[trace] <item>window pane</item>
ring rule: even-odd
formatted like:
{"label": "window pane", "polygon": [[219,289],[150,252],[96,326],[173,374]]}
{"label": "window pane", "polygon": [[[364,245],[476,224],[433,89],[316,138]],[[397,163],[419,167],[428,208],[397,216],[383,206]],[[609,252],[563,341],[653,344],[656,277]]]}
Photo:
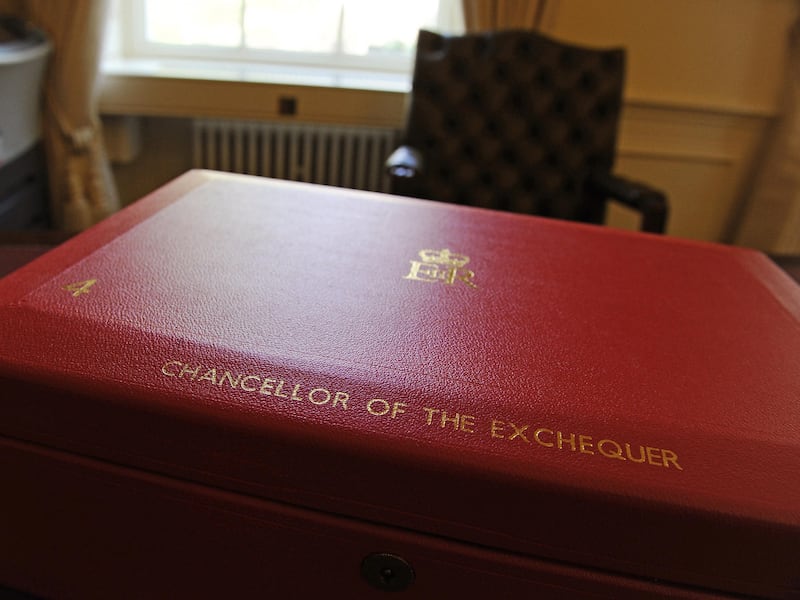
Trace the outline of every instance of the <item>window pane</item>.
{"label": "window pane", "polygon": [[411,56],[415,45],[419,28],[432,28],[436,26],[439,7],[439,2],[430,0],[404,0],[400,2],[393,0],[344,0],[343,39],[343,51],[349,54],[362,55]]}
{"label": "window pane", "polygon": [[248,48],[282,50],[288,51],[330,53],[336,51],[341,9],[341,2],[334,0],[247,0],[244,21],[245,43]]}
{"label": "window pane", "polygon": [[423,27],[436,29],[443,14],[460,14],[461,0],[356,0],[118,0],[135,17],[120,25],[125,35],[123,49],[133,55],[151,56],[198,57],[223,60],[304,64],[326,66],[337,65],[389,71],[407,71],[411,63],[418,30]]}
{"label": "window pane", "polygon": [[242,8],[242,0],[146,0],[145,9],[145,37],[148,42],[179,45],[204,45],[224,47],[238,47],[241,43],[240,21]]}

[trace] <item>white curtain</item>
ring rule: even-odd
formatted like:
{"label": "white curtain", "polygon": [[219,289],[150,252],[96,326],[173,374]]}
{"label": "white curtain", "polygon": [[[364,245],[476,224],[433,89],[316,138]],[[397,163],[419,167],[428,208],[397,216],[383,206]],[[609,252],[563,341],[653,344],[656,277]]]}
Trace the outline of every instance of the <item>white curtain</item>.
{"label": "white curtain", "polygon": [[51,202],[51,217],[56,227],[65,231],[77,232],[99,221],[119,208],[119,201],[103,144],[97,107],[97,81],[107,0],[28,0],[23,2],[24,16],[48,35],[53,46],[45,79],[43,133],[47,157]]}
{"label": "white curtain", "polygon": [[537,29],[546,0],[462,0],[465,25],[468,32],[476,32],[509,29]]}

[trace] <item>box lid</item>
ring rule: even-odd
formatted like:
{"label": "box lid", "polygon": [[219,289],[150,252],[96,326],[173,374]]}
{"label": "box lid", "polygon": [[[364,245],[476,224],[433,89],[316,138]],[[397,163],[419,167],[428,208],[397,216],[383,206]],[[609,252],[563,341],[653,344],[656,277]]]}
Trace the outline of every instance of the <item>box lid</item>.
{"label": "box lid", "polygon": [[800,290],[764,256],[752,251],[418,200],[240,176],[193,171],[0,281],[1,434],[227,489],[520,554],[710,590],[785,598],[800,595],[800,362]]}

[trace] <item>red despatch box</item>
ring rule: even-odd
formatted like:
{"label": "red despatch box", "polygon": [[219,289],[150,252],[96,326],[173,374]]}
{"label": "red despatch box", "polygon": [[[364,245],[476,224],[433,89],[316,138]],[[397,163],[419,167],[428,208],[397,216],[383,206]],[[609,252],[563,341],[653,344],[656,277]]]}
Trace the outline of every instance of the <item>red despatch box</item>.
{"label": "red despatch box", "polygon": [[377,598],[387,589],[411,598],[729,598],[733,597],[800,598],[800,289],[762,255],[752,251],[438,203],[233,175],[193,171],[0,281],[0,585],[48,598],[294,597]]}

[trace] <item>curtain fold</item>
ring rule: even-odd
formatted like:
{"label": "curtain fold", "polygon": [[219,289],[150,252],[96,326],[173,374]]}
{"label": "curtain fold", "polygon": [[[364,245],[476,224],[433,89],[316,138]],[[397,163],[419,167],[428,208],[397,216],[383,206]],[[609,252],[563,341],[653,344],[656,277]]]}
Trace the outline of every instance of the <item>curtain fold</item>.
{"label": "curtain fold", "polygon": [[51,204],[51,217],[56,228],[75,233],[101,220],[119,208],[119,201],[103,143],[97,107],[97,82],[107,0],[29,0],[24,3],[27,18],[47,34],[53,46],[44,87],[43,136],[47,157]]}
{"label": "curtain fold", "polygon": [[781,115],[771,129],[753,179],[752,189],[745,203],[733,241],[737,245],[747,246],[775,254],[788,255],[800,255],[800,19],[791,28],[788,43],[787,68]]}
{"label": "curtain fold", "polygon": [[23,12],[23,7],[22,0],[0,0],[0,13],[6,14],[19,15]]}
{"label": "curtain fold", "polygon": [[539,24],[540,16],[546,0],[462,0],[464,19],[467,32],[477,32],[507,29],[537,29]]}

